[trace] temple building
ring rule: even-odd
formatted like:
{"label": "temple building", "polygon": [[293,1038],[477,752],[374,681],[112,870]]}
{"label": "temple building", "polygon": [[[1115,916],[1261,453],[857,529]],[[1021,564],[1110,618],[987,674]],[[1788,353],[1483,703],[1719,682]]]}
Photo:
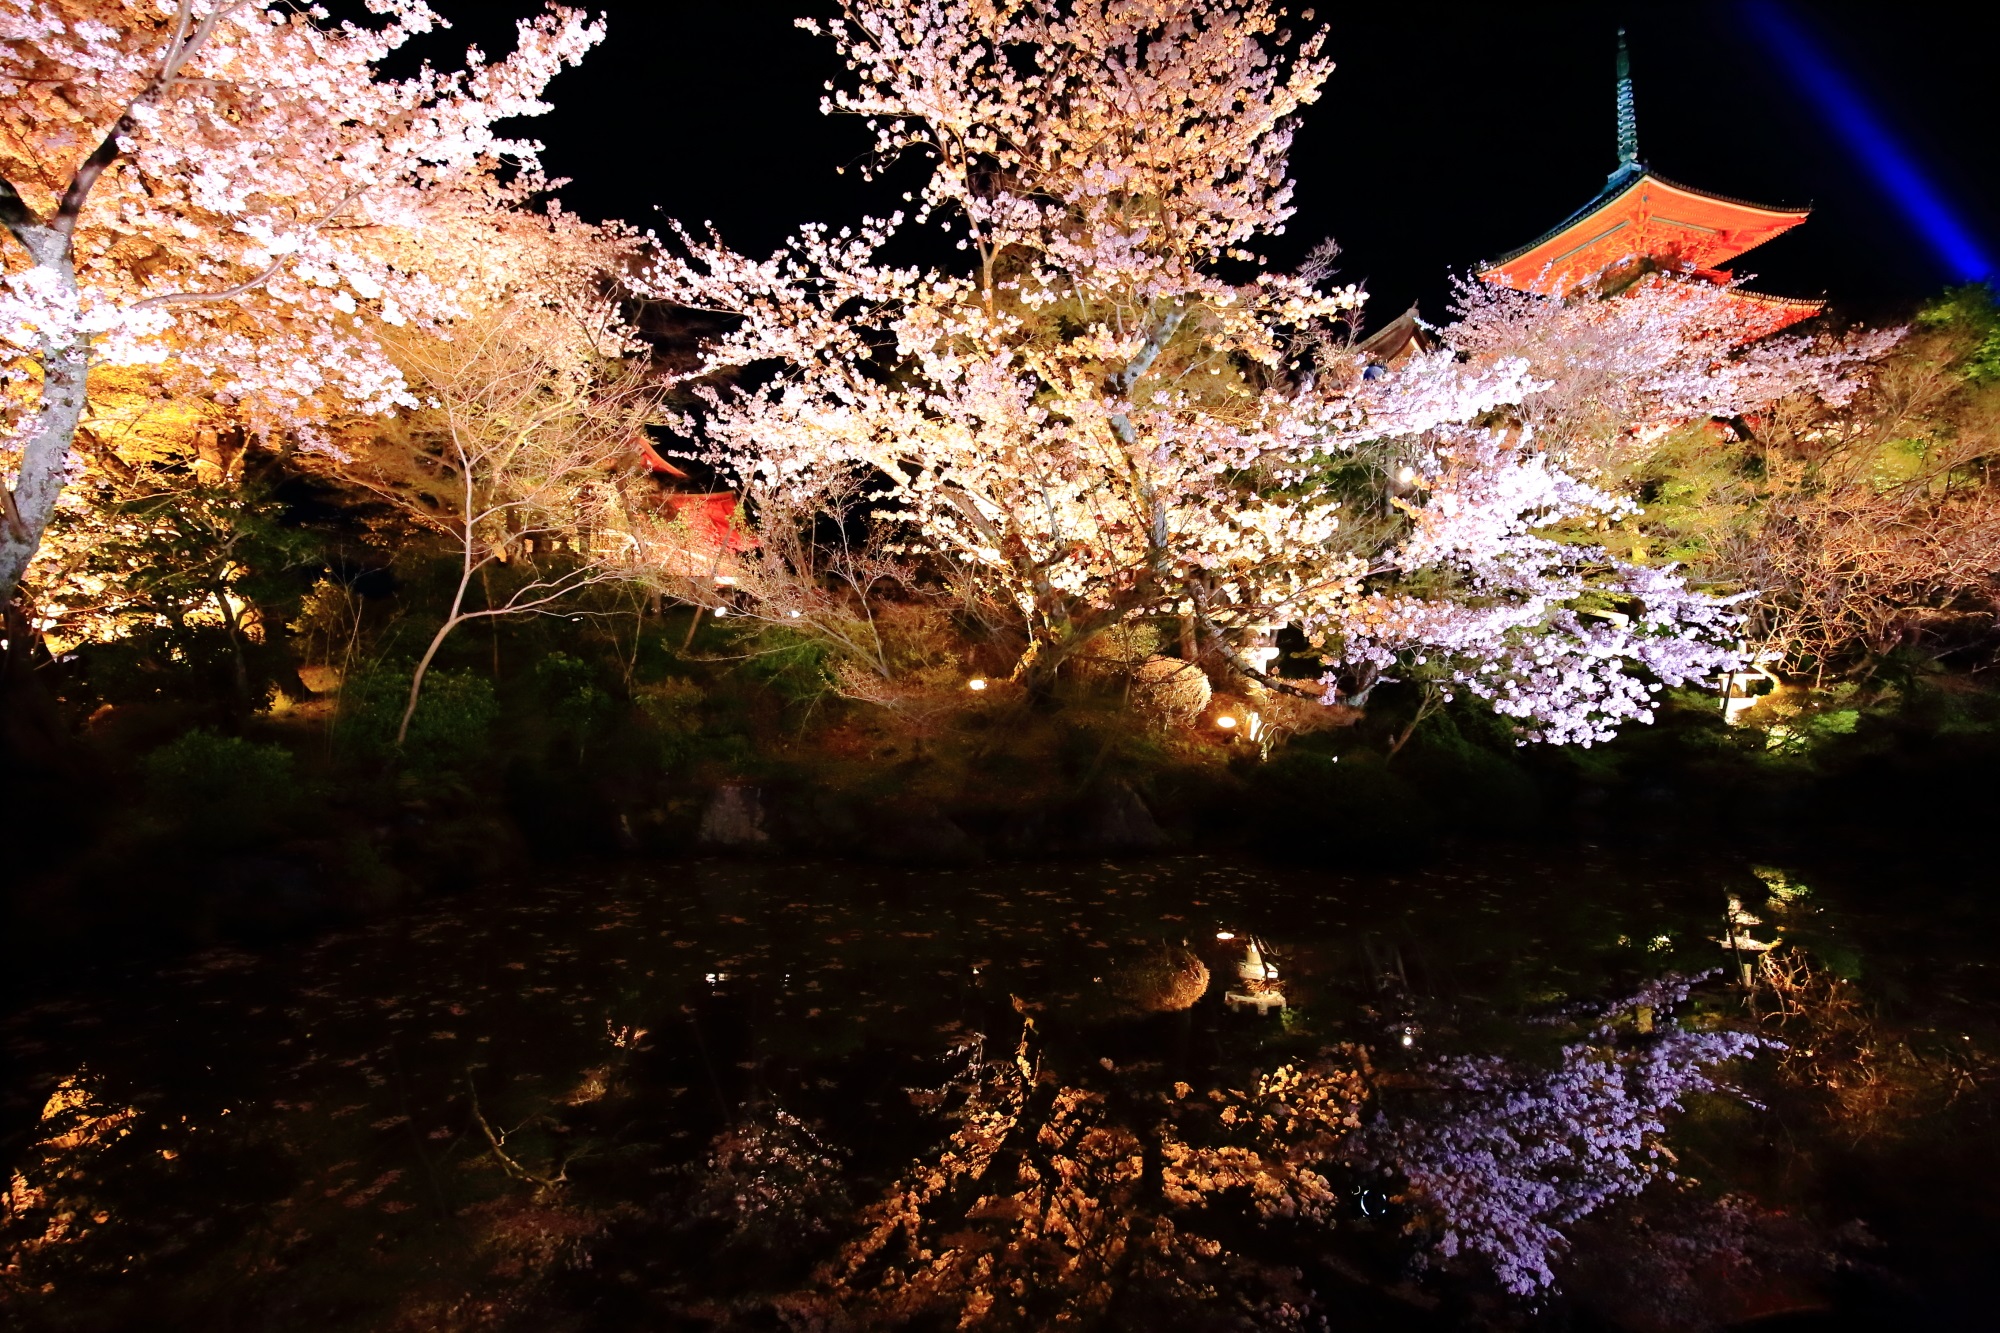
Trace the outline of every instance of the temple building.
{"label": "temple building", "polygon": [[[1634,97],[1625,32],[1620,29],[1617,59],[1617,120],[1618,164],[1598,196],[1539,238],[1479,268],[1480,278],[1518,290],[1560,293],[1587,282],[1610,294],[1655,271],[1679,275],[1683,280],[1725,285],[1734,280],[1724,264],[1802,223],[1810,210],[1755,204],[1683,185],[1658,175],[1639,158]],[[1764,336],[1819,313],[1825,302],[1763,295],[1736,288],[1732,298],[1741,306],[1745,342]]]}

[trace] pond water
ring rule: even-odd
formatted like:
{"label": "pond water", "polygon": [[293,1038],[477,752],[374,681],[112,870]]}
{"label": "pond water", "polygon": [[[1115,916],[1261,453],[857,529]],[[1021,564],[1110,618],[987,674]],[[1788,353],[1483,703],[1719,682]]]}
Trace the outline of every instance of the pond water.
{"label": "pond water", "polygon": [[[9,1017],[1,1030],[13,1067],[0,1162],[10,1182],[0,1223],[0,1310],[25,1330],[1248,1327],[1711,1329],[1776,1318],[1809,1328],[1894,1317],[1946,1328],[1986,1306],[1999,1191],[1990,1132],[1994,937],[1976,890],[1911,903],[1885,885],[1800,884],[1797,870],[1571,848],[1478,853],[1403,874],[1347,875],[1212,858],[934,869],[713,861],[529,879],[313,942],[210,951],[158,972],[99,978]],[[1718,944],[1733,893],[1739,949]],[[1662,978],[1703,977],[1683,1000]]]}

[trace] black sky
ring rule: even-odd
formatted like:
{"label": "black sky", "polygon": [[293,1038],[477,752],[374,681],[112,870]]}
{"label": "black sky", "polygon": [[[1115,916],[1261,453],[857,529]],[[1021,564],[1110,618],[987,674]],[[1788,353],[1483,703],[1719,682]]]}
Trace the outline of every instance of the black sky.
{"label": "black sky", "polygon": [[[1614,163],[1613,31],[1630,28],[1643,156],[1662,174],[1700,188],[1774,204],[1814,204],[1811,222],[1739,263],[1766,291],[1827,296],[1856,315],[1886,315],[1944,286],[1951,276],[1744,25],[1734,3],[1536,4],[1319,0],[1339,66],[1294,145],[1299,214],[1273,258],[1286,259],[1328,234],[1342,243],[1344,275],[1366,281],[1377,320],[1420,297],[1429,313],[1442,310],[1450,273],[1534,238],[1594,195]],[[574,180],[562,196],[579,213],[652,225],[662,216],[715,223],[734,244],[762,252],[803,220],[843,223],[892,206],[896,196],[834,171],[866,146],[859,124],[818,114],[823,81],[839,73],[829,43],[793,28],[795,15],[829,7],[814,0],[628,0],[608,5],[610,41],[551,90],[557,112],[526,128],[549,144],[549,168]],[[1820,41],[1990,252],[2000,254],[2000,124],[1993,98],[2000,6],[1982,2],[1973,18],[1938,3],[1792,3],[1788,9]],[[475,39],[501,50],[529,0],[437,0],[454,23],[453,46]]]}

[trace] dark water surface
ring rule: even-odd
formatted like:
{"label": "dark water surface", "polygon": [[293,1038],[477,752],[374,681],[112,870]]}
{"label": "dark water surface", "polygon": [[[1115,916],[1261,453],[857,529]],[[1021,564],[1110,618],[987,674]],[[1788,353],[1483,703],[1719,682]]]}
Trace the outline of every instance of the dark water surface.
{"label": "dark water surface", "polygon": [[[315,942],[208,952],[160,972],[105,979],[8,1017],[0,1032],[12,1064],[0,1164],[11,1181],[0,1226],[0,1315],[22,1329],[575,1329],[965,1327],[1502,1327],[1696,1329],[1732,1326],[1979,1326],[2000,1233],[1990,1100],[1996,996],[1992,920],[1979,895],[1761,878],[1744,861],[1620,856],[1587,849],[1482,853],[1403,874],[1343,875],[1208,858],[946,870],[710,862],[531,879]],[[1729,1095],[1692,1097],[1665,1137],[1677,1179],[1565,1223],[1553,1290],[1510,1297],[1478,1253],[1445,1254],[1436,1218],[1362,1142],[1375,1116],[1449,1113],[1433,1093],[1438,1060],[1473,1054],[1545,1066],[1591,1012],[1665,975],[1726,967],[1677,1011],[1689,1029],[1758,1031],[1789,1043],[1725,1072],[1759,1107]],[[1779,943],[1794,983],[1744,995],[1718,938],[1729,893],[1764,920],[1745,933]],[[1614,1040],[1640,1050],[1673,1020],[1630,1007]]]}

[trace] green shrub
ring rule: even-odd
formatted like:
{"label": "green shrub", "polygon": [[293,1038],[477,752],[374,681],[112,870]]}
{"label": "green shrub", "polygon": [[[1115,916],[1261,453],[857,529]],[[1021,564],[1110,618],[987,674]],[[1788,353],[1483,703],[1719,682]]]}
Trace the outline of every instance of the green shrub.
{"label": "green shrub", "polygon": [[1511,740],[1511,736],[1471,710],[1448,710],[1429,719],[1393,766],[1402,777],[1419,790],[1452,829],[1485,835],[1519,834],[1538,825],[1543,815],[1540,792],[1530,773],[1497,745]]}
{"label": "green shrub", "polygon": [[579,763],[592,745],[615,733],[624,713],[617,699],[600,685],[597,668],[564,652],[552,652],[539,659],[532,673],[535,690],[543,705],[543,717],[552,731],[554,742]]}
{"label": "green shrub", "polygon": [[805,635],[781,626],[760,626],[746,637],[741,651],[746,651],[741,668],[752,680],[774,692],[787,706],[814,703],[830,691],[830,656],[825,646]]}
{"label": "green shrub", "polygon": [[634,703],[645,723],[644,729],[657,748],[658,761],[663,768],[671,769],[686,762],[696,754],[703,721],[704,691],[694,682],[680,677],[670,677],[641,687],[635,691]]}
{"label": "green shrub", "polygon": [[379,762],[394,757],[401,767],[419,773],[462,771],[491,756],[494,724],[499,712],[492,684],[487,678],[471,671],[431,670],[427,675],[404,747],[398,755],[394,741],[409,691],[409,675],[397,670],[379,669],[343,685],[338,736],[343,749],[355,758]]}
{"label": "green shrub", "polygon": [[274,834],[297,804],[298,788],[292,755],[281,747],[196,730],[148,754],[142,761],[147,808],[193,841],[214,845],[236,845]]}

